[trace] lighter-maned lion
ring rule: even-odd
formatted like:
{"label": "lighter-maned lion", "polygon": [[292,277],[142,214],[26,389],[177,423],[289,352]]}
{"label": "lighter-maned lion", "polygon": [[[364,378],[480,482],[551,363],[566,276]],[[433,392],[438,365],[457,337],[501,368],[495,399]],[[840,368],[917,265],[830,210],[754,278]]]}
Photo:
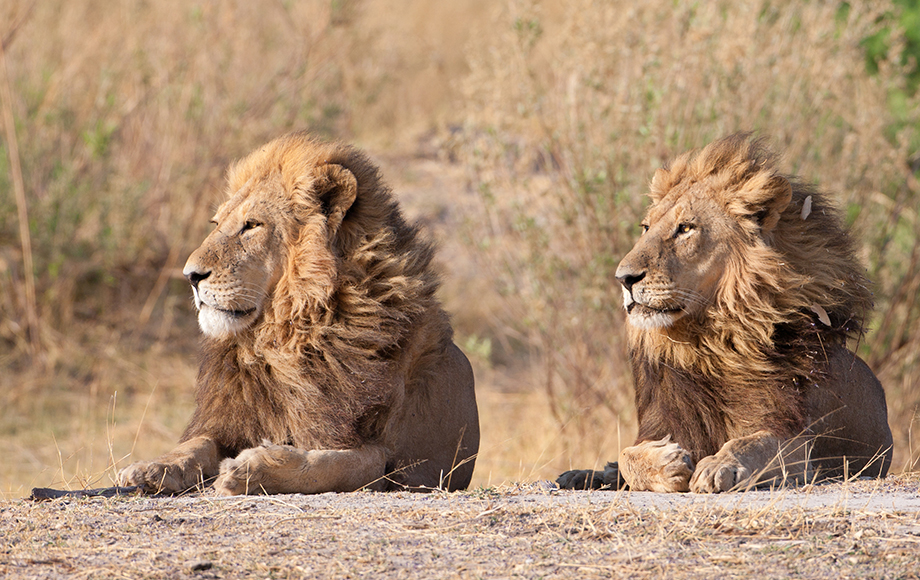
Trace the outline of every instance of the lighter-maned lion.
{"label": "lighter-maned lion", "polygon": [[825,196],[794,178],[777,172],[775,157],[761,141],[740,133],[715,142],[698,152],[687,153],[656,173],[650,187],[651,202],[640,239],[619,265],[616,274],[623,290],[638,417],[638,437],[603,473],[568,471],[557,480],[562,487],[575,488],[628,485],[631,490],[717,492],[750,486],[844,475],[885,476],[891,461],[892,444],[884,392],[877,378],[858,356],[847,350],[846,339],[859,336],[873,303],[869,282],[855,257],[851,240]]}
{"label": "lighter-maned lion", "polygon": [[138,486],[149,492],[179,492],[212,480],[220,494],[345,492],[361,489],[462,489],[469,485],[479,444],[479,426],[471,364],[453,343],[450,322],[435,297],[438,281],[430,265],[434,251],[404,219],[394,199],[367,158],[352,147],[315,141],[303,132],[278,138],[232,166],[228,173],[228,198],[213,216],[215,228],[188,260],[183,272],[192,285],[200,326],[205,336],[197,383],[197,408],[177,447],[154,461],[131,464],[118,474],[118,484]]}

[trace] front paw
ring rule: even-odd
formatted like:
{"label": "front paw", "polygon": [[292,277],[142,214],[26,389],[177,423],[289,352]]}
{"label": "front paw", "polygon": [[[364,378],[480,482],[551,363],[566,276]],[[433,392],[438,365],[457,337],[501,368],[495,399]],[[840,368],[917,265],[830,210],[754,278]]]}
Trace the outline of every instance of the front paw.
{"label": "front paw", "polygon": [[130,465],[120,471],[115,479],[118,486],[135,486],[140,488],[146,493],[165,493],[170,494],[184,491],[195,484],[186,485],[177,466],[154,462],[139,462]]}
{"label": "front paw", "polygon": [[236,458],[228,458],[221,461],[219,474],[214,484],[215,491],[221,495],[257,494],[262,492],[258,481],[262,462],[259,457],[259,448],[253,448],[242,451]]}
{"label": "front paw", "polygon": [[274,480],[280,467],[288,463],[296,453],[286,446],[268,444],[263,446],[246,449],[234,458],[227,458],[220,463],[220,472],[214,484],[215,490],[221,495],[263,494],[278,493]]}
{"label": "front paw", "polygon": [[[222,461],[220,465],[220,472],[214,483],[214,488],[217,493],[225,496],[246,494],[250,493],[250,489],[251,477],[249,471],[249,466],[234,458],[227,458]],[[258,493],[257,489],[253,488],[252,493]]]}
{"label": "front paw", "polygon": [[619,461],[619,472],[632,491],[676,492],[685,492],[690,489],[689,484],[694,468],[690,454],[676,443],[670,441],[670,435],[658,441],[645,441],[637,445],[624,449],[621,453]]}
{"label": "front paw", "polygon": [[744,466],[733,456],[722,454],[717,454],[701,459],[690,482],[690,490],[695,493],[717,493],[730,490],[749,479],[751,474],[749,469]]}

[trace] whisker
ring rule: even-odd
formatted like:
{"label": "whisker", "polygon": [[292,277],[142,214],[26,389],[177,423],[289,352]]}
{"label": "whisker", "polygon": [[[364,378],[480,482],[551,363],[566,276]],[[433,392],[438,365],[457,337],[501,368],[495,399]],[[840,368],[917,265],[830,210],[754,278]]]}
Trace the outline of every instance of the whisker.
{"label": "whisker", "polygon": [[254,290],[262,294],[267,294],[267,290],[263,285],[247,282],[241,282],[241,288],[245,290]]}
{"label": "whisker", "polygon": [[705,307],[709,302],[704,295],[694,290],[680,289],[673,289],[672,293],[688,302]]}

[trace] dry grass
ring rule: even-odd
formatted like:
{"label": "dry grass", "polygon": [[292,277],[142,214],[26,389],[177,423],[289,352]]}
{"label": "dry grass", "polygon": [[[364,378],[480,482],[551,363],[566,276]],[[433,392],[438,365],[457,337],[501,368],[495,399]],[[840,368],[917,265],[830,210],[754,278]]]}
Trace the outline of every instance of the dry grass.
{"label": "dry grass", "polygon": [[[770,135],[786,153],[786,168],[833,191],[864,241],[863,256],[879,286],[876,328],[859,346],[886,384],[896,443],[896,469],[914,466],[920,447],[913,425],[920,396],[920,238],[917,227],[920,188],[911,173],[917,99],[907,97],[894,115],[887,96],[904,82],[900,70],[885,66],[875,78],[865,74],[860,44],[886,6],[852,1],[847,16],[825,3],[782,1],[686,5],[669,2],[590,2],[361,0],[217,4],[78,1],[38,3],[5,51],[33,245],[39,355],[30,356],[26,275],[6,138],[0,146],[0,446],[9,451],[0,465],[0,495],[20,498],[32,486],[106,485],[124,457],[150,458],[173,445],[190,413],[197,329],[180,265],[205,234],[227,163],[268,138],[297,127],[369,147],[411,215],[422,219],[440,241],[445,303],[453,313],[458,342],[475,361],[484,430],[476,486],[550,478],[570,467],[600,466],[632,439],[635,423],[617,290],[612,290],[612,270],[635,236],[646,182],[655,167],[676,153],[738,128],[752,128]],[[0,38],[27,8],[26,0],[0,3]]]}
{"label": "dry grass", "polygon": [[[731,496],[672,496],[602,492],[554,492],[541,485],[503,486],[450,494],[367,493],[234,498],[197,497],[164,499],[130,498],[0,504],[0,523],[5,531],[0,574],[12,577],[198,577],[350,578],[367,575],[390,578],[630,577],[635,578],[765,577],[770,578],[912,578],[920,564],[917,548],[920,520],[916,501],[905,508],[879,508],[879,482],[862,481],[797,491],[760,492]],[[887,483],[884,498],[916,498],[918,479],[903,477]]]}

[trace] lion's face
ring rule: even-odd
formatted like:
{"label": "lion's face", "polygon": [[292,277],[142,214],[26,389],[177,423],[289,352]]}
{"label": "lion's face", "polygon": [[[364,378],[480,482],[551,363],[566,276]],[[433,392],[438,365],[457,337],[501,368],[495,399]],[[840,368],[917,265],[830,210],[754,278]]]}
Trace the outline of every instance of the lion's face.
{"label": "lion's face", "polygon": [[623,286],[624,302],[629,322],[637,328],[646,329],[667,327],[686,317],[698,316],[713,302],[728,260],[733,238],[738,240],[737,224],[713,198],[707,195],[704,184],[694,184],[687,192],[675,192],[654,203],[642,225],[644,232],[632,250],[623,259],[616,270],[616,276]]}
{"label": "lion's face", "polygon": [[213,338],[228,338],[252,326],[262,313],[280,277],[285,254],[281,232],[283,225],[277,222],[278,214],[264,190],[271,185],[264,184],[258,188],[243,188],[220,207],[212,220],[216,227],[187,261],[183,272],[192,284],[200,328],[207,335]]}
{"label": "lion's face", "polygon": [[357,180],[350,170],[327,159],[334,150],[318,148],[299,134],[272,142],[234,165],[228,173],[229,198],[218,210],[212,220],[216,227],[187,261],[183,272],[192,284],[201,330],[212,339],[228,339],[257,326],[260,321],[287,326],[326,308],[335,290],[337,261],[332,246],[357,195]]}

